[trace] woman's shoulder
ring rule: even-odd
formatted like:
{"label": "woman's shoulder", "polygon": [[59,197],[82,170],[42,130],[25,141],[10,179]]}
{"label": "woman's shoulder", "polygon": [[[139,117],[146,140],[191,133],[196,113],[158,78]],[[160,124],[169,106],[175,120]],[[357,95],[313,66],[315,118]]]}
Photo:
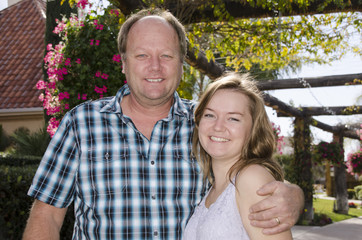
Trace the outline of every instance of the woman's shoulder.
{"label": "woman's shoulder", "polygon": [[253,164],[248,166],[243,169],[237,174],[236,181],[236,188],[240,191],[247,192],[251,191],[256,192],[257,188],[258,189],[265,184],[269,182],[275,181],[274,177],[271,174],[268,169],[261,165],[257,164]]}

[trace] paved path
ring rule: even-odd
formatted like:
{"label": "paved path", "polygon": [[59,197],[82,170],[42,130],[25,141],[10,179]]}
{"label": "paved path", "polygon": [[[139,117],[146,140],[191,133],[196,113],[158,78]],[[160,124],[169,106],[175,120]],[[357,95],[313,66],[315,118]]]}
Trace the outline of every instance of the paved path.
{"label": "paved path", "polygon": [[327,225],[322,227],[310,226],[294,226],[292,229],[293,240],[298,240],[362,240],[362,217],[357,217],[359,218],[354,218],[341,221]]}

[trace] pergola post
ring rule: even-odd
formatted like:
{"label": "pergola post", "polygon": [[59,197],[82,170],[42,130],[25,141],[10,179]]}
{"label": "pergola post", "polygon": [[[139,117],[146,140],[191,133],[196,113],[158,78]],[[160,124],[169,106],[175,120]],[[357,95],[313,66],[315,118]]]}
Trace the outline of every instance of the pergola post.
{"label": "pergola post", "polygon": [[313,205],[313,184],[311,166],[312,166],[311,149],[311,139],[310,124],[311,118],[309,117],[304,118],[300,117],[296,117],[294,121],[294,141],[295,167],[298,171],[295,171],[297,184],[301,187],[304,193],[305,197],[305,202],[304,211],[302,215],[302,219],[308,221],[312,220],[314,216]]}
{"label": "pergola post", "polygon": [[[339,164],[334,164],[334,169],[335,191],[335,195],[336,201],[334,205],[334,211],[337,213],[344,214],[348,214],[349,207],[348,202],[347,184],[346,167],[344,163],[344,159],[341,159]],[[342,147],[341,152],[343,149],[343,135],[341,134],[333,134],[333,141],[336,142],[340,143]]]}

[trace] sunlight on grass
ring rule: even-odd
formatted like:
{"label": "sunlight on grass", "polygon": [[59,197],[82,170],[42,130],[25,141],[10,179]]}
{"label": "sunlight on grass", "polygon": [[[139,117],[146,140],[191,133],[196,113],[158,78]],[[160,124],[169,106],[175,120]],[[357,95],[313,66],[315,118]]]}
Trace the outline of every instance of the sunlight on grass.
{"label": "sunlight on grass", "polygon": [[315,209],[315,213],[321,213],[325,214],[330,218],[331,218],[333,222],[336,222],[356,217],[362,216],[362,212],[361,205],[359,209],[355,208],[349,208],[348,215],[341,214],[335,213],[333,211],[333,205],[334,201],[333,200],[321,199],[318,198],[313,200],[313,208]]}

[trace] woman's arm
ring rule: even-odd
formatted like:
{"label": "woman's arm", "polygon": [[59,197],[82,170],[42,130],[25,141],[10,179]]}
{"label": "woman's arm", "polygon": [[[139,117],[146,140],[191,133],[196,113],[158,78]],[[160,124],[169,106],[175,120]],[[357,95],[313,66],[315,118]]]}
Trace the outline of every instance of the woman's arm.
{"label": "woman's arm", "polygon": [[[245,228],[249,236],[252,240],[267,239],[290,240],[292,239],[291,231],[289,230],[273,235],[267,235],[263,234],[262,229],[257,227],[252,226],[248,218],[249,212],[250,207],[254,204],[261,201],[268,196],[261,196],[256,193],[258,189],[267,183],[275,181],[275,180],[272,176],[267,169],[262,166],[258,165],[251,165],[242,170],[238,175],[236,181],[236,199],[239,211]],[[272,218],[276,221],[275,218],[278,217],[277,214]]]}

